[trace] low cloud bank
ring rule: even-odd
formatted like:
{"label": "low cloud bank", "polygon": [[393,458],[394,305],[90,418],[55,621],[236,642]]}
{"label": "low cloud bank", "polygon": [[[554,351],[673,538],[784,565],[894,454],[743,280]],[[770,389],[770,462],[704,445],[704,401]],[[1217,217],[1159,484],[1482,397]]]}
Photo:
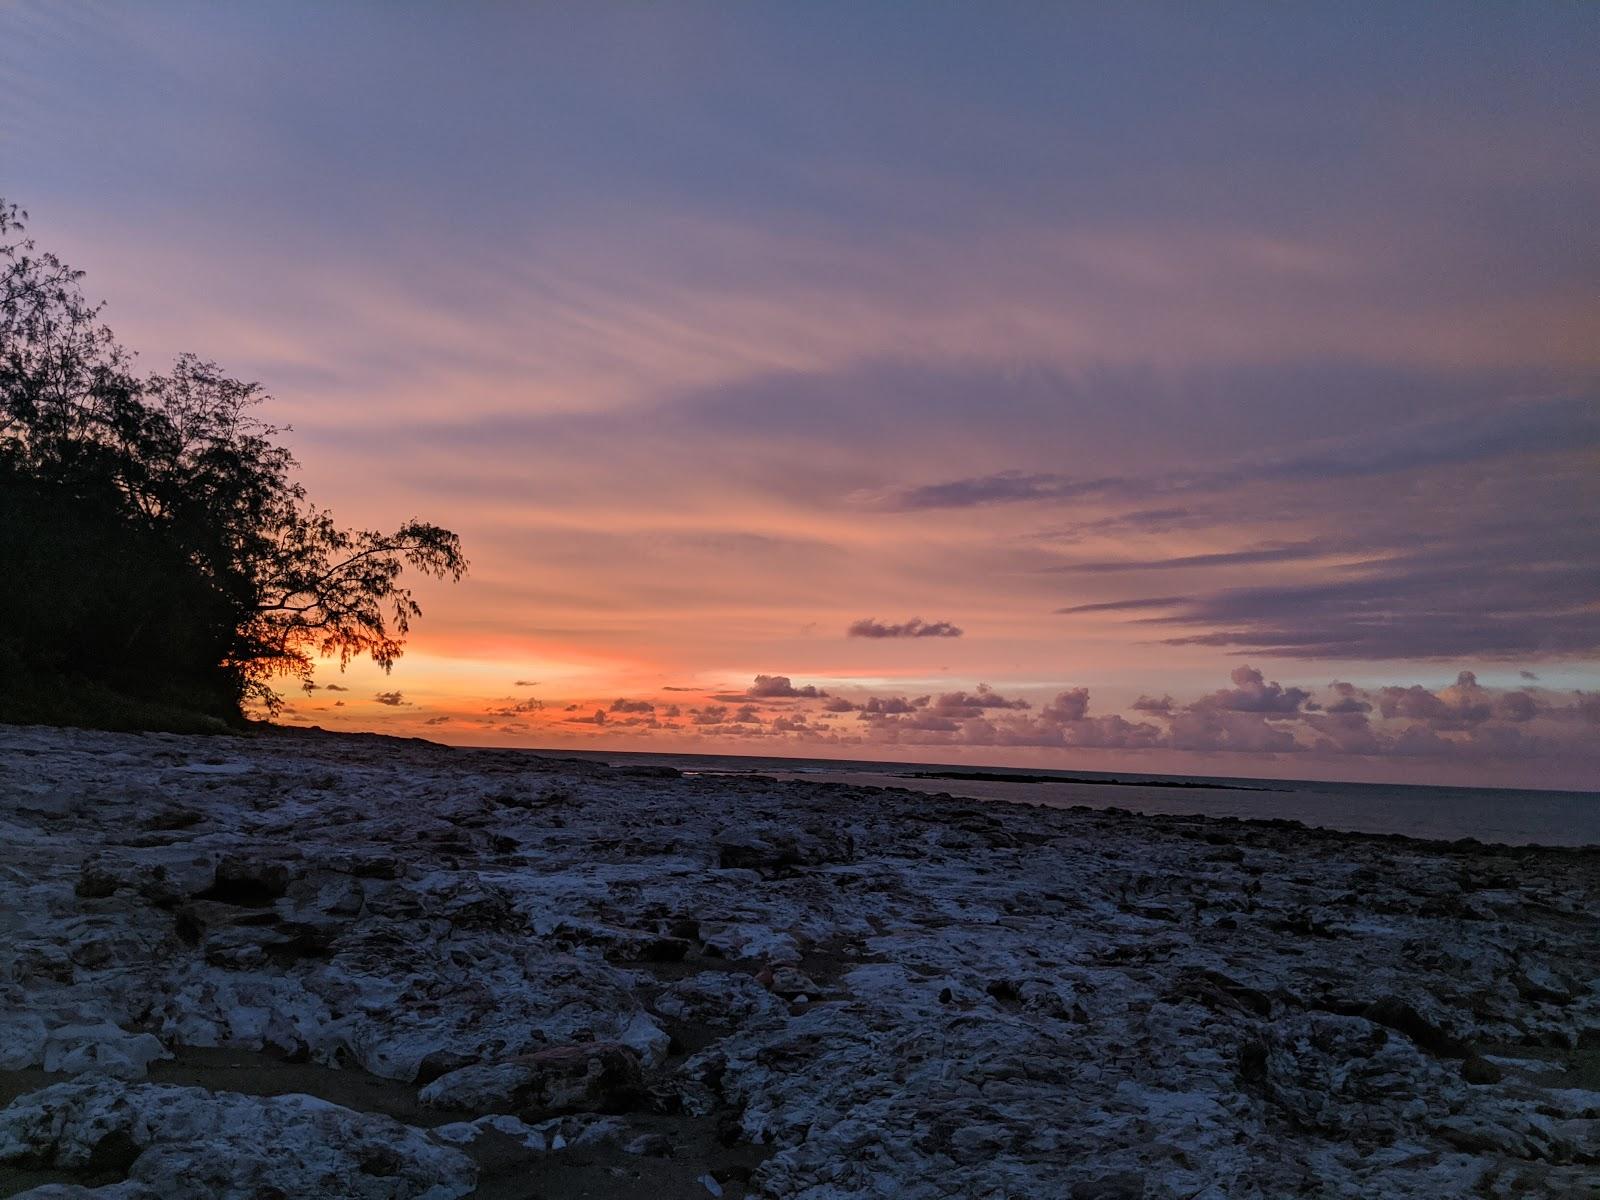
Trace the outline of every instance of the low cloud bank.
{"label": "low cloud bank", "polygon": [[[967,747],[1158,751],[1279,757],[1391,759],[1443,763],[1523,763],[1546,759],[1584,774],[1591,762],[1600,767],[1600,693],[1546,689],[1520,671],[1518,687],[1486,687],[1472,671],[1460,671],[1452,683],[1361,686],[1345,680],[1287,685],[1251,665],[1233,669],[1225,686],[1183,700],[1167,692],[1141,695],[1123,711],[1097,712],[1087,687],[1069,687],[1034,701],[984,684],[939,693],[839,695],[782,675],[757,675],[748,688],[691,707],[631,696],[573,702],[548,720],[561,727],[587,726],[596,734],[769,741],[773,753],[803,753],[806,747],[853,747],[867,757],[875,746]],[[484,718],[533,717],[543,706],[533,698],[486,709]],[[531,727],[515,721],[502,731],[524,733]]]}
{"label": "low cloud bank", "polygon": [[976,694],[953,693],[937,698],[870,697],[853,705],[858,720],[869,725],[867,740],[893,744],[1062,747],[1112,749],[1164,749],[1203,752],[1429,757],[1444,759],[1529,758],[1541,756],[1600,758],[1600,694],[1546,692],[1529,688],[1495,689],[1482,686],[1472,672],[1461,672],[1454,683],[1433,689],[1420,684],[1364,689],[1340,680],[1321,687],[1289,686],[1267,679],[1255,667],[1240,666],[1231,673],[1231,684],[1181,704],[1170,696],[1142,696],[1130,707],[1138,719],[1130,721],[1120,714],[1091,715],[1089,690],[1081,687],[1063,691],[1036,710],[1023,701],[1012,702],[982,688]]}
{"label": "low cloud bank", "polygon": [[1087,687],[1064,688],[1042,703],[999,692],[987,684],[940,693],[844,697],[777,675],[758,675],[749,689],[681,713],[674,707],[661,722],[649,701],[617,700],[611,711],[650,714],[637,724],[699,735],[786,739],[799,743],[863,746],[1025,747],[1115,750],[1165,750],[1213,753],[1428,758],[1448,761],[1523,760],[1545,756],[1573,760],[1600,759],[1600,693],[1550,691],[1527,684],[1512,688],[1486,688],[1472,672],[1462,672],[1447,686],[1395,685],[1365,688],[1338,679],[1324,684],[1287,684],[1267,678],[1261,670],[1244,664],[1231,671],[1228,685],[1186,700],[1143,694],[1123,712],[1095,713]]}

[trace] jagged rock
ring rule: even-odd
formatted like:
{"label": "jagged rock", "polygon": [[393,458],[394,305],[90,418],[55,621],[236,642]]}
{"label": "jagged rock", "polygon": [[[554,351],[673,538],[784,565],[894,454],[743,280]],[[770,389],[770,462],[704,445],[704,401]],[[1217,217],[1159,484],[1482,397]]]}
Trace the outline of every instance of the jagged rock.
{"label": "jagged rock", "polygon": [[623,1112],[639,1100],[643,1082],[638,1057],[628,1047],[615,1043],[591,1043],[554,1047],[501,1062],[468,1066],[445,1074],[421,1090],[420,1100],[428,1106],[479,1112],[510,1113],[523,1116],[568,1111]]}
{"label": "jagged rock", "polygon": [[1428,1111],[1428,1091],[1439,1089],[1441,1072],[1410,1043],[1366,1019],[1318,1013],[1289,1016],[1269,1026],[1259,1073],[1265,1094],[1291,1123],[1303,1129],[1359,1142],[1390,1140],[1406,1122],[1418,1119]]}
{"label": "jagged rock", "polygon": [[[712,1123],[720,1140],[764,1145],[747,1191],[780,1200],[844,1197],[1065,1196],[1110,1177],[1143,1176],[1146,1195],[1272,1197],[1583,1196],[1600,1155],[1600,1097],[1559,1083],[1591,1070],[1600,1015],[1591,944],[1600,913],[1600,856],[1592,852],[1452,846],[1308,831],[1288,823],[1202,822],[742,778],[631,778],[597,764],[334,736],[206,739],[204,771],[182,769],[185,739],[0,727],[0,1066],[97,1072],[144,1065],[155,1044],[256,1049],[430,1087],[555,1046],[626,1045],[638,1054],[638,1108]],[[456,1136],[491,1128],[545,1154],[596,1138],[625,1149],[641,1130],[616,1118],[536,1108],[552,1098],[534,1083],[523,1107],[444,1127]],[[1544,1048],[1493,1086],[1473,1086],[1474,1060],[1439,1056],[1518,1043]],[[268,1147],[280,1120],[217,1095],[188,1111],[235,1112]],[[803,965],[826,989],[800,1007],[763,988]],[[690,974],[647,947],[665,937],[731,969]],[[112,900],[73,895],[88,861],[120,879]],[[205,812],[194,829],[137,831],[176,805]],[[178,1178],[219,1189],[195,1164],[216,1140],[202,1129]],[[587,1093],[588,1066],[538,1075]],[[676,1059],[647,1002],[689,1053]],[[366,1161],[381,1173],[400,1160],[379,1152]],[[136,1200],[165,1200],[135,1180]],[[286,1195],[330,1195],[319,1183]]]}
{"label": "jagged rock", "polygon": [[48,1031],[37,1064],[49,1072],[67,1074],[94,1073],[125,1079],[139,1079],[145,1076],[150,1062],[171,1057],[159,1039],[149,1033],[130,1033],[108,1022],[62,1024]]}
{"label": "jagged rock", "polygon": [[654,1002],[654,1009],[663,1016],[715,1026],[734,1027],[755,1016],[777,1013],[782,1010],[770,992],[749,975],[728,971],[713,971],[700,973],[674,983],[663,989]]}
{"label": "jagged rock", "polygon": [[355,1200],[453,1200],[470,1194],[476,1185],[476,1168],[469,1158],[422,1132],[385,1117],[362,1114],[305,1096],[252,1097],[195,1088],[123,1083],[105,1079],[82,1079],[55,1085],[19,1098],[0,1112],[0,1163],[92,1171],[126,1171],[135,1196],[141,1187],[164,1200],[211,1200],[216,1197],[337,1195]]}
{"label": "jagged rock", "polygon": [[1468,1117],[1451,1117],[1435,1123],[1435,1131],[1457,1149],[1473,1154],[1505,1155],[1512,1158],[1549,1161],[1562,1161],[1571,1158],[1573,1147],[1542,1122],[1528,1120],[1525,1116],[1520,1120],[1510,1122]]}
{"label": "jagged rock", "polygon": [[0,1010],[0,1070],[19,1070],[41,1065],[48,1036],[48,1025],[39,1014],[14,1010]]}
{"label": "jagged rock", "polygon": [[1407,1001],[1393,995],[1382,997],[1367,1006],[1362,1015],[1373,1022],[1404,1034],[1423,1049],[1440,1056],[1461,1057],[1466,1051],[1461,1042],[1423,1015]]}
{"label": "jagged rock", "polygon": [[771,972],[770,981],[767,985],[770,991],[789,1000],[802,995],[816,996],[821,989],[812,979],[793,966],[780,966]]}
{"label": "jagged rock", "polygon": [[1562,1006],[1571,1005],[1577,997],[1577,990],[1567,981],[1559,977],[1554,971],[1536,964],[1530,964],[1513,975],[1512,982],[1523,999],[1536,1002],[1546,1002]]}
{"label": "jagged rock", "polygon": [[1184,976],[1171,994],[1172,999],[1191,999],[1217,1012],[1235,1012],[1245,1016],[1266,1017],[1272,1014],[1272,1000],[1265,993],[1240,983],[1219,972],[1212,970],[1202,970]]}

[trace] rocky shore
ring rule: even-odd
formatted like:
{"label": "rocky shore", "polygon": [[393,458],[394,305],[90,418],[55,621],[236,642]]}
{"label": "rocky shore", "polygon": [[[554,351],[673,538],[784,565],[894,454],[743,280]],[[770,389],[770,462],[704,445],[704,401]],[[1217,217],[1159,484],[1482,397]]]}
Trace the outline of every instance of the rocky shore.
{"label": "rocky shore", "polygon": [[299,1197],[1068,1197],[1083,1200],[1596,1195],[1600,1179],[1600,852],[1428,843],[1256,823],[1023,807],[837,785],[705,778],[370,737],[286,733],[237,739],[0,728],[0,1195],[138,1200]]}

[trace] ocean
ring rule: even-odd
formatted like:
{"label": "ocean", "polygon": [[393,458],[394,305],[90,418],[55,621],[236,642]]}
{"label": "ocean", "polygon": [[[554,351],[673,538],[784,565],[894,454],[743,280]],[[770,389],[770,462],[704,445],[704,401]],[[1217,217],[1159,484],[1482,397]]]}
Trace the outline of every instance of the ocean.
{"label": "ocean", "polygon": [[1566,846],[1600,845],[1600,792],[1475,788],[1204,776],[1155,775],[1133,772],[1105,773],[962,765],[845,760],[561,750],[527,752],[552,758],[585,758],[623,766],[670,766],[688,774],[750,775],[908,789],[980,799],[1062,807],[1118,808],[1137,812],[1298,821],[1310,827],[1445,840],[1471,838],[1490,843]]}

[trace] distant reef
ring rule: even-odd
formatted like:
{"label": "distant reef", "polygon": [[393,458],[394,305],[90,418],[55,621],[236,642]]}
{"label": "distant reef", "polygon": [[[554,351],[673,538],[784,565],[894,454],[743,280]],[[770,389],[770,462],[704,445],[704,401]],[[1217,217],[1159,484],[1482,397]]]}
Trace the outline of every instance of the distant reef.
{"label": "distant reef", "polygon": [[1068,783],[1093,785],[1265,792],[1284,791],[1288,789],[1251,785],[1170,779],[1141,779],[1125,780],[1115,777],[1085,777],[1054,774],[1036,774],[952,771],[919,771],[898,773],[900,778],[961,780],[1012,783]]}

